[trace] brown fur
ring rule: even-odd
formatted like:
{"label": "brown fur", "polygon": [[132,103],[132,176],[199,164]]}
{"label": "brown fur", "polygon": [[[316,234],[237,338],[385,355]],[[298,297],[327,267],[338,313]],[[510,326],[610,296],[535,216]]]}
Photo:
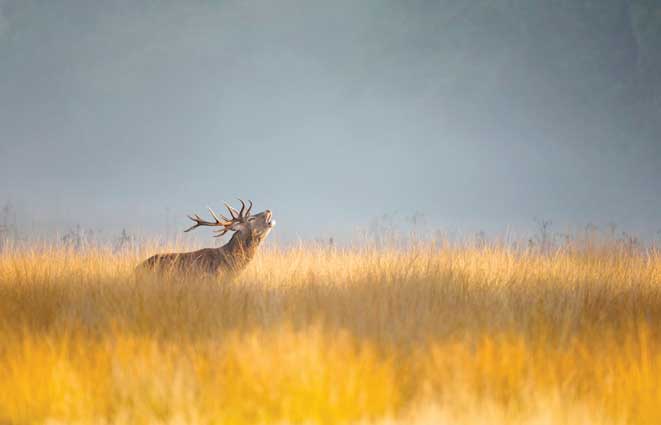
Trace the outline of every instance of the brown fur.
{"label": "brown fur", "polygon": [[229,242],[220,248],[206,248],[191,252],[158,254],[149,258],[139,265],[137,270],[152,270],[156,271],[213,274],[221,273],[233,275],[243,270],[255,255],[259,246],[267,236],[275,222],[271,223],[271,213],[268,209],[266,212],[251,216],[250,221],[244,221],[234,228],[235,232]]}

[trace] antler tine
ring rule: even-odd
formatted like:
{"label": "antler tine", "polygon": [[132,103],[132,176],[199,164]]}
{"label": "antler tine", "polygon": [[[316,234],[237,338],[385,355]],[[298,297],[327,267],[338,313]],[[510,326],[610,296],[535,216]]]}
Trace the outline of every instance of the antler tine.
{"label": "antler tine", "polygon": [[250,204],[245,214],[246,217],[248,217],[250,216],[250,212],[253,206],[253,202],[250,200],[248,200],[249,204]]}
{"label": "antler tine", "polygon": [[191,220],[195,222],[195,224],[185,230],[184,231],[184,232],[188,232],[200,226],[202,221],[197,214],[195,217],[191,216],[192,215],[187,215],[187,217]]}
{"label": "antler tine", "polygon": [[[222,222],[221,221],[215,213],[211,208],[212,207],[207,207],[212,216],[216,221],[217,223],[222,224],[227,224]],[[231,221],[227,219],[221,215],[225,222],[229,222]]]}
{"label": "antler tine", "polygon": [[[188,232],[198,227],[200,225],[198,224],[197,223],[192,226],[184,230],[184,232]],[[191,218],[190,216],[187,217]]]}
{"label": "antler tine", "polygon": [[239,213],[238,211],[226,203],[224,203],[224,204],[230,213],[232,217],[234,220],[239,219],[238,213]]}
{"label": "antler tine", "polygon": [[216,214],[208,207],[209,208],[212,215],[216,220],[220,220],[217,218],[220,217],[223,221],[227,223],[230,223],[234,220],[228,218],[222,214]]}
{"label": "antler tine", "polygon": [[242,205],[241,210],[239,212],[239,216],[240,218],[244,218],[244,212],[246,208],[246,206],[243,200],[239,198],[237,198],[240,202]]}
{"label": "antler tine", "polygon": [[226,228],[223,229],[214,231],[217,234],[213,236],[215,237],[220,237],[224,235],[228,232],[228,229]]}
{"label": "antler tine", "polygon": [[195,224],[185,230],[184,231],[184,232],[188,232],[200,226],[200,221],[202,221],[199,216],[195,214],[195,217],[188,215],[186,216],[191,220],[195,222]]}
{"label": "antler tine", "polygon": [[226,226],[231,223],[228,219],[223,222],[219,219],[210,207],[208,207],[211,214],[215,220],[214,222],[204,220],[200,216],[196,214],[187,216],[189,219],[195,222],[195,224],[183,231],[188,232],[200,226]]}

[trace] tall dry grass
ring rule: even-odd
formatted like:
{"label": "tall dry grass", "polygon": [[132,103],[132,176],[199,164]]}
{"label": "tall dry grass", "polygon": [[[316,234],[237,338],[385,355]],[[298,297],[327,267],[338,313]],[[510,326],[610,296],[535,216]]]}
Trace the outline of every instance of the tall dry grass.
{"label": "tall dry grass", "polygon": [[29,250],[9,250],[0,254],[0,424],[64,423],[119,424],[187,423],[200,424],[312,423],[629,424],[661,424],[661,255],[653,252],[636,253],[614,247],[586,250],[565,249],[545,255],[496,247],[475,248],[418,246],[407,250],[369,249],[338,250],[316,247],[264,251],[236,281],[175,276],[136,276],[132,270],[148,252],[115,253],[99,248],[83,252],[42,246]]}

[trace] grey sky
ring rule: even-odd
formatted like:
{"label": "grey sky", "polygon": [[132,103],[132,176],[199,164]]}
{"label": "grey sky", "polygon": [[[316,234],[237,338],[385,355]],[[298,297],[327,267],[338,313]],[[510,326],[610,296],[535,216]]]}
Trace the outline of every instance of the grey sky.
{"label": "grey sky", "polygon": [[[340,1],[259,1],[200,2],[115,1],[111,2],[0,0],[0,202],[12,201],[27,228],[64,230],[76,223],[116,231],[122,227],[158,234],[169,221],[173,229],[186,227],[185,213],[203,212],[206,205],[217,207],[239,196],[255,200],[257,209],[272,208],[279,224],[277,232],[283,237],[343,234],[381,214],[424,212],[433,228],[497,232],[532,227],[534,217],[551,218],[559,226],[614,222],[632,231],[653,233],[661,227],[661,149],[654,133],[620,118],[617,108],[584,106],[592,100],[564,84],[590,69],[541,67],[530,55],[519,55],[506,36],[494,39],[460,20],[466,12],[451,2]],[[628,75],[619,58],[608,58],[594,87],[614,87]],[[578,58],[585,53],[567,40],[556,49],[575,49],[557,55]]]}

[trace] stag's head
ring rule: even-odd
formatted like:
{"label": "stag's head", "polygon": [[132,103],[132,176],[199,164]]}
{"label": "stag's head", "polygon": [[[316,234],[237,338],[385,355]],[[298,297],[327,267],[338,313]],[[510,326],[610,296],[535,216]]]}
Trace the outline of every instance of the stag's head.
{"label": "stag's head", "polygon": [[241,209],[237,210],[226,203],[224,203],[230,214],[231,218],[216,214],[211,208],[207,208],[215,221],[206,221],[200,218],[198,215],[188,216],[195,224],[184,231],[187,232],[201,226],[207,226],[220,227],[220,229],[213,231],[216,233],[215,237],[219,237],[225,235],[228,231],[236,232],[237,236],[245,240],[251,239],[262,240],[267,236],[276,223],[272,216],[272,212],[268,209],[262,212],[255,214],[251,214],[253,203],[249,199],[249,206],[247,206],[243,200],[239,199],[241,203]]}

